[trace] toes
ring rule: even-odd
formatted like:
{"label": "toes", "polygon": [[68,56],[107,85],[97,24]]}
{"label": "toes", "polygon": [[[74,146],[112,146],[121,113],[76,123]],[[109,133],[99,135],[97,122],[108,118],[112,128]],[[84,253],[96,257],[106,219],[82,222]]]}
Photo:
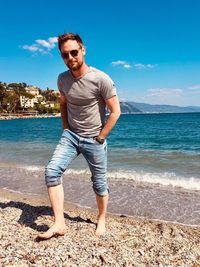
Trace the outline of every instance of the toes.
{"label": "toes", "polygon": [[54,236],[55,236],[56,233],[52,231],[50,232],[43,233],[38,235],[38,238],[43,239],[49,239]]}
{"label": "toes", "polygon": [[42,240],[46,240],[52,238],[52,237],[56,237],[65,235],[66,230],[65,232],[65,230],[59,231],[54,231],[50,229],[50,230],[47,231],[47,232],[39,234],[37,238]]}

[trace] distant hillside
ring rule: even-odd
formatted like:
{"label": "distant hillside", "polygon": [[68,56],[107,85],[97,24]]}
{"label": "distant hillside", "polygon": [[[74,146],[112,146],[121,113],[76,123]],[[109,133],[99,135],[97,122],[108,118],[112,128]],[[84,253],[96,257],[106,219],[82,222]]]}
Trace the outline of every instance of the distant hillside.
{"label": "distant hillside", "polygon": [[169,105],[154,105],[143,103],[129,102],[128,100],[127,102],[123,101],[124,102],[120,102],[121,109],[122,113],[128,113],[126,114],[133,113],[181,113],[196,112],[200,112],[200,105],[199,107],[197,106],[193,107],[193,106],[184,107]]}
{"label": "distant hillside", "polygon": [[130,103],[128,102],[120,102],[121,112],[124,113],[128,113],[126,114],[133,113],[141,113],[143,112]]}

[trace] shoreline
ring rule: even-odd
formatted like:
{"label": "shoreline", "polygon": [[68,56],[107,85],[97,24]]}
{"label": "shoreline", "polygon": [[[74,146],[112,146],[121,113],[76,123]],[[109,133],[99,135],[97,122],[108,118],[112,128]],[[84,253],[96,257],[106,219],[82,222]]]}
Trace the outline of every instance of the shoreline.
{"label": "shoreline", "polygon": [[61,117],[60,113],[56,114],[47,114],[35,115],[31,115],[15,114],[16,115],[6,114],[4,115],[0,114],[0,120],[8,120],[23,119],[42,118],[54,118]]}
{"label": "shoreline", "polygon": [[49,201],[43,197],[33,197],[26,194],[18,194],[6,191],[1,189],[0,206],[0,266],[7,266],[76,266],[134,266],[138,267],[153,266],[162,266],[196,267],[200,266],[200,234],[199,227],[193,227],[149,220],[143,218],[113,215],[109,213],[107,216],[107,231],[105,235],[99,238],[94,235],[97,211],[92,209],[82,208],[69,204],[65,204],[64,208],[65,214],[65,221],[67,228],[67,235],[58,238],[54,237],[46,241],[37,242],[36,239],[38,232],[45,231],[52,223],[51,210],[49,206]]}
{"label": "shoreline", "polygon": [[[110,177],[109,179],[110,197],[108,212],[113,214],[144,218],[157,221],[174,223],[191,226],[200,226],[200,215],[199,211],[200,195],[200,191],[194,190],[189,190],[181,187],[165,186],[154,184],[121,179],[118,180]],[[26,194],[35,198],[35,196],[48,198],[47,192],[44,180],[44,169],[40,170],[17,168],[9,166],[11,167],[2,167],[0,174],[0,188],[17,193],[21,195]],[[92,209],[96,209],[96,202],[90,179],[88,174],[79,174],[70,172],[63,175],[63,186],[65,194],[65,203],[71,203],[83,208],[87,207]]]}
{"label": "shoreline", "polygon": [[[60,113],[50,114],[32,115],[24,115],[20,113],[18,114],[0,114],[0,120],[10,120],[21,119],[38,118],[50,118],[61,117],[61,115]],[[193,114],[200,113],[200,111],[196,111],[192,112],[193,111],[189,112],[139,112],[125,113],[121,113],[121,115],[154,115],[171,114]]]}
{"label": "shoreline", "polygon": [[[48,196],[45,197],[38,194],[24,193],[19,191],[15,191],[7,188],[0,188],[0,195],[6,200],[16,200],[28,202],[30,204],[39,205],[40,202],[44,205],[50,206],[50,202]],[[107,211],[107,216],[111,217],[112,218],[127,218],[131,220],[141,220],[148,221],[156,223],[162,223],[167,224],[192,228],[199,228],[200,231],[200,225],[198,224],[189,224],[161,219],[155,218],[148,218],[144,216],[138,215],[132,215],[124,213],[115,213],[111,211]],[[77,212],[81,210],[85,210],[89,212],[89,213],[96,214],[97,212],[97,206],[96,209],[94,205],[94,207],[84,206],[77,203],[75,203],[68,201],[64,201],[64,207],[66,210],[71,209],[76,210]]]}

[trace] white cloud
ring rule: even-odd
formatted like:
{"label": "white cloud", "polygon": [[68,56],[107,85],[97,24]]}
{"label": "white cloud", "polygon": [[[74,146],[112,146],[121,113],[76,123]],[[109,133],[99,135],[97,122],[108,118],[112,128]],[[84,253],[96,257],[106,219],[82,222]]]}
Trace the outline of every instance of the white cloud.
{"label": "white cloud", "polygon": [[55,37],[52,37],[48,38],[48,41],[44,40],[36,40],[36,44],[37,43],[42,46],[48,49],[49,50],[53,49],[55,46],[56,41],[57,43],[57,38]]}
{"label": "white cloud", "polygon": [[151,97],[155,96],[158,97],[173,96],[173,97],[176,96],[180,96],[182,94],[183,90],[178,88],[150,88],[152,89],[148,89],[148,96]]}
{"label": "white cloud", "polygon": [[35,40],[35,43],[31,45],[23,45],[22,48],[26,50],[29,50],[31,52],[36,53],[38,52],[42,54],[46,54],[50,52],[55,46],[55,44],[57,41],[57,37],[49,37],[48,40],[43,40],[39,39]]}
{"label": "white cloud", "polygon": [[127,63],[124,61],[119,60],[117,61],[112,62],[112,63],[114,66],[117,65],[123,65]]}
{"label": "white cloud", "polygon": [[198,85],[189,86],[188,89],[191,90],[200,90],[200,84],[196,84]]}
{"label": "white cloud", "polygon": [[125,61],[119,60],[117,61],[113,61],[112,64],[114,66],[120,65],[124,67],[125,68],[130,68],[135,67],[137,69],[144,69],[151,68],[151,69],[155,67],[157,65],[149,64],[136,63],[132,65]]}
{"label": "white cloud", "polygon": [[131,68],[131,65],[129,64],[124,64],[123,67],[126,68]]}
{"label": "white cloud", "polygon": [[27,45],[23,45],[25,46],[22,46],[22,48],[30,51],[31,52],[35,52],[39,50],[39,48],[35,45],[29,45],[31,46]]}
{"label": "white cloud", "polygon": [[119,65],[121,65],[125,68],[131,68],[132,67],[128,62],[119,60],[117,61],[112,62],[113,67],[114,66]]}
{"label": "white cloud", "polygon": [[45,40],[36,40],[36,44],[37,43],[42,46],[48,48],[50,48],[50,43]]}
{"label": "white cloud", "polygon": [[134,63],[134,67],[137,69],[144,69],[151,68],[151,69],[155,67],[157,65],[149,64],[136,63],[135,65]]}
{"label": "white cloud", "polygon": [[154,64],[147,64],[146,67],[149,68],[154,68],[158,65]]}
{"label": "white cloud", "polygon": [[145,67],[145,65],[140,63],[136,64],[134,64],[134,67],[138,69],[144,69]]}
{"label": "white cloud", "polygon": [[48,39],[50,43],[56,43],[58,40],[58,38],[56,37],[49,37]]}
{"label": "white cloud", "polygon": [[[140,95],[141,100],[147,103],[152,104],[160,104],[175,105],[184,106],[188,99],[185,95],[185,91],[183,89],[177,88],[173,87],[175,88],[161,87],[163,88],[151,88],[146,91],[146,95]],[[137,102],[139,100],[138,98]]]}
{"label": "white cloud", "polygon": [[[193,90],[189,90],[185,88],[169,87],[154,87],[156,88],[151,88],[146,90],[146,92],[142,91],[137,93],[138,94],[133,95],[133,101],[147,103],[156,105],[160,104],[167,105],[188,106],[200,106],[200,98],[198,97],[200,93],[200,90],[195,89]],[[197,86],[194,87],[197,88]]]}

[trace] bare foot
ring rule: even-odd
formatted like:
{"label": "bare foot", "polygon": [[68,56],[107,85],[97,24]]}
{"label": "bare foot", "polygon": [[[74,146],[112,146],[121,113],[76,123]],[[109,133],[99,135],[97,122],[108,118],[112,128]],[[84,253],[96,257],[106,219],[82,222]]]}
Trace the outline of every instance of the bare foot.
{"label": "bare foot", "polygon": [[105,218],[98,218],[97,226],[96,230],[96,234],[95,232],[96,236],[98,236],[99,237],[105,234],[105,229],[106,231],[105,226]]}
{"label": "bare foot", "polygon": [[53,226],[49,228],[46,232],[39,234],[37,238],[46,240],[51,238],[55,236],[61,236],[65,235],[66,231],[66,227],[65,225],[61,226],[58,226],[54,224]]}

